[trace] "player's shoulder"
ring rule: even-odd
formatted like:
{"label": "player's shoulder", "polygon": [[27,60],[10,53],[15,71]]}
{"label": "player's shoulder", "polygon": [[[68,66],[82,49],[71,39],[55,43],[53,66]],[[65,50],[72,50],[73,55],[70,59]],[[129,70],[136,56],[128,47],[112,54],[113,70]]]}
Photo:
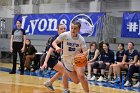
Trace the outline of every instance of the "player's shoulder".
{"label": "player's shoulder", "polygon": [[78,34],[79,38],[79,40],[85,41],[84,37],[82,35]]}
{"label": "player's shoulder", "polygon": [[66,31],[68,32],[64,32],[59,35],[63,36],[69,36],[70,35],[70,31]]}

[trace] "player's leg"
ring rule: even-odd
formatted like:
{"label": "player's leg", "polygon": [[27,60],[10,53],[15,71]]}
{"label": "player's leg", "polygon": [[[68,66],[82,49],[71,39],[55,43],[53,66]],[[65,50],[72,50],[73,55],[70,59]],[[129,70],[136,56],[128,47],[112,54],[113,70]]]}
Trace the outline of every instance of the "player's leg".
{"label": "player's leg", "polygon": [[89,87],[88,82],[85,76],[85,67],[78,67],[74,66],[76,72],[79,80],[81,83],[83,88],[86,93],[89,93]]}
{"label": "player's leg", "polygon": [[55,80],[56,80],[61,76],[63,75],[59,72],[58,72],[48,81],[44,82],[44,86],[46,86],[49,90],[54,91],[54,89],[52,85]]}
{"label": "player's leg", "polygon": [[[68,78],[64,69],[62,62],[58,61],[58,63],[52,68],[54,69],[60,73],[62,74],[60,75],[63,75],[62,79],[64,87],[64,89],[68,89]],[[57,77],[57,80],[59,77],[61,76]]]}
{"label": "player's leg", "polygon": [[114,80],[116,78],[116,74],[114,72],[114,67],[116,64],[112,64],[111,66],[110,64],[108,76],[108,80],[111,80],[111,75],[114,73]]}
{"label": "player's leg", "polygon": [[[66,56],[63,60],[63,64],[65,71],[70,79],[75,83],[78,84],[79,83],[79,79],[77,78],[77,74],[75,70],[74,71],[74,67],[72,63],[70,63],[74,61],[73,60],[72,58],[66,58]],[[72,60],[67,60],[70,59]]]}
{"label": "player's leg", "polygon": [[[54,91],[54,89],[52,85],[54,81],[56,81],[61,75],[62,77],[62,74],[64,74],[64,69],[62,63],[60,61],[56,62],[58,61],[54,61],[54,63],[53,61],[51,65],[48,66],[50,67],[57,71],[58,71],[50,80],[45,82],[44,85],[50,89],[50,90]],[[62,82],[63,80],[64,89],[68,89],[68,80],[66,75],[64,75],[63,75]],[[50,63],[49,61],[48,63]]]}
{"label": "player's leg", "polygon": [[79,79],[76,77],[78,77],[76,71],[67,71],[66,69],[66,72],[69,78],[76,84],[80,83],[79,82]]}
{"label": "player's leg", "polygon": [[88,63],[87,66],[88,72],[87,79],[89,80],[91,78],[91,74],[92,66],[94,63]]}

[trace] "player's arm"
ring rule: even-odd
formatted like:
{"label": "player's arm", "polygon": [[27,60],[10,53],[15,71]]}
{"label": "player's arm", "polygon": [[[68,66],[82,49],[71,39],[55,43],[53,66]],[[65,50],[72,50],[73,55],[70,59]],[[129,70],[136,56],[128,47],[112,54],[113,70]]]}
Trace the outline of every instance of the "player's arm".
{"label": "player's arm", "polygon": [[137,63],[135,63],[135,65],[140,67],[140,61],[139,59]]}
{"label": "player's arm", "polygon": [[135,64],[136,63],[138,59],[138,55],[135,55],[134,58],[133,62],[130,62],[130,64]]}
{"label": "player's arm", "polygon": [[61,49],[57,44],[61,42],[62,41],[60,41],[57,39],[52,43],[53,47],[57,50],[55,51],[59,51]]}
{"label": "player's arm", "polygon": [[15,30],[13,28],[10,41],[10,52],[13,52],[13,44],[14,32]]}
{"label": "player's arm", "polygon": [[47,63],[49,59],[51,54],[54,50],[52,47],[50,47],[45,58],[45,60],[43,66],[40,68],[43,70],[45,70],[43,69],[47,67]]}
{"label": "player's arm", "polygon": [[10,46],[10,52],[13,52],[13,46],[12,48],[13,44],[13,37],[15,36],[11,35]]}
{"label": "player's arm", "polygon": [[84,38],[82,38],[81,45],[81,47],[83,54],[87,56],[88,54],[87,47],[86,49],[86,44]]}
{"label": "player's arm", "polygon": [[26,43],[26,35],[23,35],[23,46],[21,51],[24,52]]}
{"label": "player's arm", "polygon": [[126,61],[125,63],[127,56],[124,54],[122,62],[124,64],[126,64]]}
{"label": "player's arm", "polygon": [[49,59],[51,54],[54,50],[52,47],[50,47],[45,58],[45,59],[44,63],[47,64],[48,60]]}
{"label": "player's arm", "polygon": [[61,52],[62,50],[57,44],[63,41],[65,37],[66,37],[65,32],[61,34],[53,41],[52,45],[56,50],[57,52]]}
{"label": "player's arm", "polygon": [[83,47],[82,50],[83,54],[87,56],[88,52],[87,54],[87,50],[86,47]]}

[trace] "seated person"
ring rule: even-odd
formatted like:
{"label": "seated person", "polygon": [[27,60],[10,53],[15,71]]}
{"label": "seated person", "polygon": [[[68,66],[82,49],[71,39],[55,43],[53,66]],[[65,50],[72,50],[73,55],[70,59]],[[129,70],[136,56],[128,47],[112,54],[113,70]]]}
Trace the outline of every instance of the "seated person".
{"label": "seated person", "polygon": [[117,75],[117,77],[115,81],[114,82],[114,83],[118,83],[122,80],[120,80],[121,70],[128,70],[129,67],[137,62],[138,58],[138,51],[134,49],[134,43],[133,42],[129,42],[128,45],[128,50],[125,51],[122,62],[118,62],[114,67],[115,72]]}
{"label": "seated person", "polygon": [[[112,79],[116,79],[117,75],[116,77],[116,73],[120,73],[115,71],[115,65],[116,67],[118,63],[119,65],[120,61],[121,63],[125,52],[124,48],[124,44],[123,43],[119,43],[121,44],[118,44],[118,51],[116,53],[116,58],[115,62],[116,60],[115,64],[110,65],[108,77],[108,81],[111,81],[111,76],[113,72],[114,74],[114,78]],[[115,83],[115,82],[114,81],[114,83]]]}
{"label": "seated person", "polygon": [[30,39],[28,39],[26,40],[25,51],[25,59],[24,63],[25,61],[24,67],[25,65],[25,70],[30,70],[30,65],[33,60],[34,60],[35,54],[37,51],[33,45],[31,45],[31,43]]}
{"label": "seated person", "polygon": [[125,82],[124,86],[131,86],[132,84],[132,79],[131,79],[133,75],[135,72],[139,73],[138,80],[138,82],[134,85],[132,86],[135,87],[140,88],[140,53],[138,57],[138,62],[130,66],[130,67],[127,74],[126,79],[126,84]]}
{"label": "seated person", "polygon": [[89,80],[93,79],[91,77],[91,73],[94,62],[98,60],[99,52],[99,50],[95,47],[97,46],[96,42],[91,42],[90,45],[90,49],[88,49],[88,60],[87,64],[88,72],[87,79],[91,79]]}
{"label": "seated person", "polygon": [[98,80],[96,81],[103,81],[104,80],[104,76],[106,68],[110,68],[109,67],[113,62],[114,64],[114,52],[113,51],[109,49],[109,44],[107,43],[103,43],[103,50],[100,54],[100,56],[99,61],[94,63],[93,68],[94,76],[93,76],[95,81],[97,75],[97,71],[100,67],[101,71],[101,74]]}

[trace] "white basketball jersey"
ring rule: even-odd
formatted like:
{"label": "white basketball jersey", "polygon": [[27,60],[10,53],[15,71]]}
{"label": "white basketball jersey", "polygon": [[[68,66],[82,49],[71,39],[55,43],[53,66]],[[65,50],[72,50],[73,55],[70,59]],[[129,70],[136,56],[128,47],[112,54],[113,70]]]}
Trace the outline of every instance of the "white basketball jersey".
{"label": "white basketball jersey", "polygon": [[80,52],[82,48],[86,48],[86,44],[84,39],[79,33],[77,37],[73,37],[71,36],[71,32],[69,31],[67,32],[65,32],[61,34],[57,37],[57,40],[61,42],[62,40],[63,42],[63,57],[64,57],[68,56],[66,57],[71,56],[71,57],[74,56],[79,50]]}

